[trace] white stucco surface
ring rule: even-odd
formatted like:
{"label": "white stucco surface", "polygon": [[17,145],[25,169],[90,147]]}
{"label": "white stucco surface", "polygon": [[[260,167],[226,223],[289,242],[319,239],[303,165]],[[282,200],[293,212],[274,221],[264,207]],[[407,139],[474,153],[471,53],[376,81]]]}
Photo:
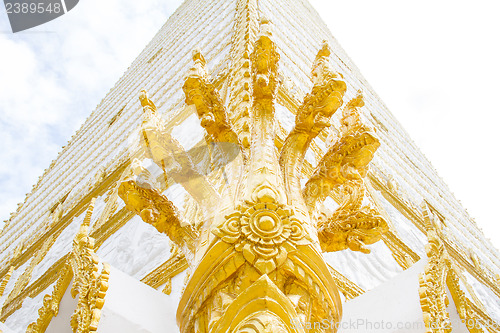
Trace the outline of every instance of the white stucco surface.
{"label": "white stucco surface", "polygon": [[73,333],[70,322],[70,319],[75,310],[77,306],[78,301],[78,297],[73,298],[71,295],[71,283],[67,289],[61,301],[58,315],[52,319],[45,333]]}
{"label": "white stucco surface", "polygon": [[11,329],[1,322],[0,323],[0,332],[5,333],[15,333],[15,331],[11,330]]}
{"label": "white stucco surface", "polygon": [[112,267],[109,282],[110,286],[107,292],[98,328],[98,333],[135,333],[178,332],[175,316],[178,300],[174,297],[164,294],[136,280],[116,269]]}
{"label": "white stucco surface", "polygon": [[343,307],[343,317],[339,331],[339,333],[420,333],[425,332],[418,291],[419,286],[418,279],[418,274],[422,272],[426,264],[426,260],[421,260],[407,270],[399,274],[390,280],[356,298],[345,303]]}

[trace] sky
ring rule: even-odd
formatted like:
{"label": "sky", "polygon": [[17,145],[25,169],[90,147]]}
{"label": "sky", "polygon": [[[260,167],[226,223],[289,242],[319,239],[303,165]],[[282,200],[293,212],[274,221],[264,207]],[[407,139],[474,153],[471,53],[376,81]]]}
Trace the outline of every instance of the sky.
{"label": "sky", "polygon": [[[310,0],[337,39],[374,89],[427,157],[455,195],[495,245],[500,249],[500,217],[498,213],[500,178],[497,172],[500,151],[496,143],[500,109],[495,97],[500,90],[500,21],[496,17],[500,10],[499,1],[447,1],[361,0],[339,1]],[[177,0],[82,0],[74,9],[56,20],[24,32],[11,34],[5,9],[0,9],[0,221],[6,220],[64,145],[181,2]]]}

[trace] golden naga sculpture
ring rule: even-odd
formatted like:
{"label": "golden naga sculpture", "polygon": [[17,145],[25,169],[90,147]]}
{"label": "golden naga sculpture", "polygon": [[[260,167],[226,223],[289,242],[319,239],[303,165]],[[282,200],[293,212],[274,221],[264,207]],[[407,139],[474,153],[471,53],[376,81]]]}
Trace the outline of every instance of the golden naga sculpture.
{"label": "golden naga sculpture", "polygon": [[335,188],[340,186],[345,198],[341,204],[329,218],[318,220],[318,236],[323,251],[339,251],[347,248],[365,253],[371,252],[365,245],[372,244],[380,240],[383,234],[388,231],[387,223],[377,210],[369,206],[362,207],[365,190],[363,179],[367,174],[368,166],[380,144],[377,138],[373,135],[372,130],[362,123],[359,109],[364,106],[363,96],[359,91],[357,96],[350,101],[343,110],[341,121],[341,135],[328,151],[319,163],[313,175],[306,184],[303,193],[307,205],[310,210],[314,210],[317,202],[323,199]]}
{"label": "golden naga sculpture", "polygon": [[328,46],[325,42],[317,55],[313,65],[312,78],[314,85],[311,92],[305,96],[304,101],[298,110],[294,127],[285,141],[280,158],[280,163],[287,192],[293,194],[288,201],[289,204],[303,206],[304,199],[300,193],[300,177],[305,154],[313,139],[326,127],[330,126],[329,121],[332,116],[342,104],[342,98],[346,90],[346,86],[345,82],[341,80],[340,75],[334,73],[330,68],[328,58],[331,52]]}
{"label": "golden naga sculpture", "polygon": [[[331,116],[342,106],[346,86],[341,77],[330,69],[328,61],[330,50],[325,42],[314,61],[312,73],[313,87],[298,110],[295,124],[280,153],[275,144],[276,124],[274,104],[278,87],[278,62],[280,57],[272,38],[269,21],[261,20],[260,31],[244,55],[251,78],[249,109],[250,120],[248,144],[241,145],[236,133],[247,133],[234,127],[214,85],[209,82],[204,59],[199,50],[193,53],[194,67],[190,70],[183,88],[186,95],[186,104],[193,104],[210,140],[237,143],[245,158],[237,158],[221,168],[229,170],[228,188],[215,193],[214,198],[193,198],[199,206],[212,204],[212,213],[201,220],[183,222],[172,202],[141,175],[141,167],[132,168],[137,171],[120,184],[119,194],[129,208],[169,237],[189,259],[190,274],[178,308],[177,317],[180,332],[305,332],[302,328],[292,325],[299,322],[320,322],[326,318],[331,325],[324,326],[317,332],[335,332],[342,313],[339,293],[328,266],[323,259],[322,251],[335,251],[347,248],[368,252],[364,245],[374,243],[388,229],[385,221],[372,209],[360,208],[364,192],[362,180],[379,142],[356,120],[320,164],[310,184],[315,181],[330,181],[329,176],[337,177],[335,187],[342,186],[347,197],[339,212],[323,224],[318,223],[314,208],[305,202],[319,201],[318,195],[313,201],[310,192],[301,190],[299,181],[305,154],[313,139],[329,124]],[[168,166],[183,156],[177,147],[167,147],[172,141],[160,120],[152,126],[143,122],[143,133],[147,133],[144,149],[161,153],[149,155],[156,164]],[[208,190],[219,176],[208,173],[200,177]],[[351,101],[344,112],[355,112],[362,102]],[[181,183],[189,194],[197,193],[188,180]],[[355,118],[345,116],[346,123]]]}
{"label": "golden naga sculpture", "polygon": [[362,93],[358,92],[358,95],[347,104],[343,111],[343,115],[341,119],[341,135],[328,151],[319,163],[313,175],[307,182],[303,191],[304,197],[309,208],[313,209],[318,201],[325,198],[329,194],[333,188],[337,187],[351,180],[358,180],[365,176],[368,170],[368,166],[380,144],[378,139],[374,135],[371,129],[363,124],[360,117],[360,109],[364,104]]}
{"label": "golden naga sculpture", "polygon": [[184,227],[180,218],[177,210],[173,203],[169,200],[157,190],[139,186],[134,180],[130,179],[122,182],[118,192],[121,198],[126,202],[127,208],[140,216],[147,223],[152,224],[159,232],[168,234],[174,242],[194,253],[195,239],[196,231],[188,224]]}
{"label": "golden naga sculpture", "polygon": [[237,136],[231,128],[223,103],[218,92],[209,80],[205,67],[206,62],[203,56],[199,50],[193,50],[193,59],[194,65],[191,69],[187,77],[183,86],[183,90],[186,97],[185,101],[187,105],[195,105],[199,117],[201,121],[201,125],[205,128],[211,140],[222,142],[229,142],[239,144]]}
{"label": "golden naga sculpture", "polygon": [[[164,123],[156,112],[156,108],[143,89],[139,96],[144,111],[143,118],[143,123],[141,127],[141,136],[140,140],[146,156],[151,159],[162,168],[166,185],[173,181],[182,185],[190,195],[194,198],[198,205],[204,209],[204,215],[211,215],[212,209],[219,201],[219,194],[207,180],[205,176],[196,166],[197,162],[193,160],[193,155],[200,155],[196,148],[193,154],[185,151],[179,143],[171,136]],[[213,143],[214,139],[206,138],[210,144],[209,149],[214,156],[222,150],[225,158],[232,159],[239,150],[239,146],[233,143],[227,143],[220,149],[222,144]],[[142,179],[140,187],[151,189],[155,188],[155,181],[151,179],[150,175],[146,176],[139,161],[134,161],[132,168],[133,174]],[[148,181],[153,184],[147,185]]]}
{"label": "golden naga sculpture", "polygon": [[375,209],[368,206],[361,208],[364,195],[364,186],[361,179],[357,181],[353,180],[344,183],[343,190],[346,198],[343,202],[328,219],[318,221],[318,237],[323,251],[328,252],[337,251],[349,248],[353,251],[359,251],[365,253],[370,253],[370,251],[366,246],[374,243],[380,240],[383,234],[388,231],[388,227],[387,223],[384,219]]}

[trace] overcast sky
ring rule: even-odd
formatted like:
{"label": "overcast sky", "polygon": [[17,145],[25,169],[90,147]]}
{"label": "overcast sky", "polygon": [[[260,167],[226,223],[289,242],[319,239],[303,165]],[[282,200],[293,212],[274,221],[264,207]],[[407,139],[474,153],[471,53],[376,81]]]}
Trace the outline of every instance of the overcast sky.
{"label": "overcast sky", "polygon": [[[500,108],[497,99],[500,89],[500,21],[497,17],[500,12],[499,1],[471,1],[423,0],[418,1],[390,0],[366,0],[332,1],[310,0],[338,40],[382,99],[432,163],[440,175],[498,248],[500,244],[500,218],[498,213],[500,180],[497,170],[499,161],[497,137]],[[12,34],[4,8],[0,11],[0,220],[6,220],[60,150],[170,15],[182,1],[148,0],[82,0],[71,12],[49,23],[22,33]]]}

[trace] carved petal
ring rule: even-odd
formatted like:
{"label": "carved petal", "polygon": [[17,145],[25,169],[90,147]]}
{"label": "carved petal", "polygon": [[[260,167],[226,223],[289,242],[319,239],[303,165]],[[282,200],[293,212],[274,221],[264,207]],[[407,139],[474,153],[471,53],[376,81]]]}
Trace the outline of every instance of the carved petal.
{"label": "carved petal", "polygon": [[[289,324],[294,321],[298,321],[298,315],[293,304],[265,274],[255,282],[235,299],[229,306],[222,317],[215,325],[212,332],[237,332],[239,328],[244,328],[247,322],[257,319],[261,323],[264,328],[266,327],[265,323],[270,322],[274,322],[276,326],[282,326],[276,324],[281,323]],[[299,333],[303,333],[304,329],[289,327],[287,332]],[[268,330],[256,330],[260,333],[268,332]],[[251,325],[254,327],[262,327],[259,325]],[[277,333],[281,333],[283,331],[277,331]]]}

